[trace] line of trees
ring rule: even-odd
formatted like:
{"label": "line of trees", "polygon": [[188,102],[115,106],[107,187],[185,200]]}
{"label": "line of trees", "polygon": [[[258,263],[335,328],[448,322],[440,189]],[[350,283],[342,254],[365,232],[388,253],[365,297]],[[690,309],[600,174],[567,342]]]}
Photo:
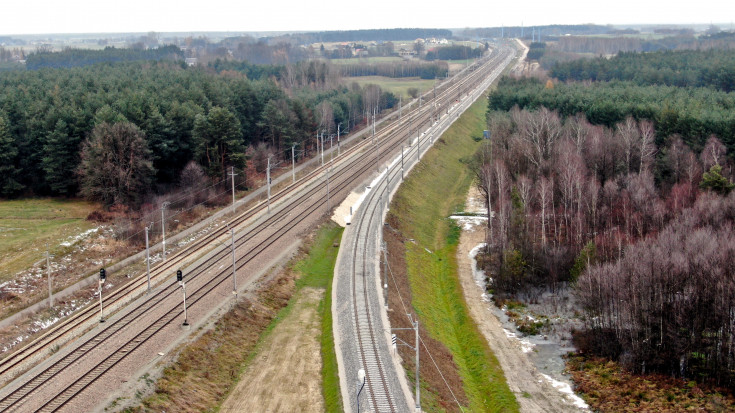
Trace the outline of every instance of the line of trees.
{"label": "line of trees", "polygon": [[452,45],[454,46],[439,47],[428,51],[424,57],[425,60],[431,61],[439,59],[440,60],[456,60],[469,59],[481,57],[485,50],[485,47],[472,48],[472,47],[460,45]]}
{"label": "line of trees", "polygon": [[130,61],[155,60],[183,60],[183,52],[176,46],[170,45],[152,49],[140,49],[107,47],[102,50],[95,50],[68,48],[60,52],[46,51],[40,51],[29,54],[26,61],[26,68],[30,70],[35,70],[43,68],[68,68],[85,66],[100,63],[110,63]]}
{"label": "line of trees", "polygon": [[587,348],[618,358],[635,371],[658,371],[685,377],[711,377],[730,385],[734,356],[732,345],[735,322],[735,274],[729,245],[735,245],[735,196],[729,194],[732,189],[732,167],[723,144],[712,136],[697,155],[677,136],[669,136],[662,147],[656,146],[654,123],[636,120],[630,117],[610,128],[592,125],[582,115],[565,118],[543,107],[533,112],[516,108],[509,112],[488,112],[488,122],[493,142],[477,154],[476,175],[494,218],[488,220],[486,270],[492,279],[490,287],[497,298],[518,297],[533,300],[543,291],[576,282],[589,330],[598,338]]}
{"label": "line of trees", "polygon": [[629,81],[639,85],[663,85],[683,87],[708,87],[727,92],[735,91],[735,50],[712,49],[708,50],[671,51],[649,53],[623,52],[612,58],[579,59],[571,62],[557,64],[550,72],[550,76],[564,82],[569,80],[580,81],[609,81],[614,80]]}
{"label": "line of trees", "polygon": [[[193,160],[215,182],[225,178],[225,170],[231,166],[241,168],[258,147],[282,158],[293,144],[307,151],[315,150],[317,131],[335,132],[339,123],[343,132],[366,120],[369,111],[392,107],[396,97],[374,85],[349,87],[333,84],[319,86],[309,82],[297,82],[288,90],[278,85],[284,80],[274,79],[250,80],[236,71],[227,71],[217,74],[203,68],[185,68],[173,62],[133,62],[112,64],[100,64],[69,69],[18,70],[0,73],[0,159],[0,196],[36,195],[73,196],[80,192],[92,199],[98,199],[109,205],[122,202],[136,208],[148,192],[165,190],[180,183],[182,171]],[[112,151],[113,140],[100,138],[132,136],[130,142],[142,142],[144,147],[135,152],[142,163],[150,162],[152,168],[142,168],[135,185],[129,187],[142,188],[127,198],[120,186],[89,178],[89,172],[94,168],[81,165],[120,165],[118,173],[124,173],[121,163],[99,158],[104,151]],[[101,188],[91,190],[90,186],[105,185],[119,193],[110,196]]]}
{"label": "line of trees", "polygon": [[339,65],[342,76],[382,76],[394,78],[413,77],[419,77],[423,79],[432,79],[446,76],[449,70],[447,62],[431,62],[409,61],[401,61],[403,62],[380,63],[369,63],[347,64]]}
{"label": "line of trees", "polygon": [[347,42],[366,41],[370,40],[375,41],[386,41],[409,40],[432,37],[449,38],[452,36],[452,31],[447,29],[417,28],[395,28],[393,29],[372,29],[337,31],[330,31],[310,33],[299,33],[273,37],[270,41],[277,41],[294,40],[301,44],[317,43],[324,42]]}
{"label": "line of trees", "polygon": [[534,78],[515,79],[508,77],[501,79],[498,88],[490,97],[490,110],[508,111],[516,106],[533,110],[542,107],[557,111],[566,118],[581,113],[592,123],[613,127],[630,116],[637,120],[650,119],[656,124],[656,142],[660,146],[667,137],[678,133],[694,150],[701,150],[709,137],[713,134],[722,138],[731,154],[735,146],[735,94],[704,88],[683,88],[671,86],[641,86],[632,82],[615,81],[607,82],[555,84]]}

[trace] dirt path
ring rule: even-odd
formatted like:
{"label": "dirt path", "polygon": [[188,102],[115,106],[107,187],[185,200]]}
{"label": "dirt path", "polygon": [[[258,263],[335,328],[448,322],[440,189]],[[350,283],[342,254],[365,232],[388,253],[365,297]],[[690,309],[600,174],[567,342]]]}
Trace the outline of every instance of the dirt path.
{"label": "dirt path", "polygon": [[239,412],[322,412],[324,409],[321,391],[321,361],[319,340],[320,324],[317,307],[324,294],[323,290],[311,288],[303,288],[299,293],[288,316],[280,322],[266,339],[258,353],[242,375],[237,386],[219,410],[224,413]]}
{"label": "dirt path", "polygon": [[[571,412],[584,411],[577,408],[561,393],[553,387],[540,373],[536,367],[522,350],[520,342],[507,336],[500,322],[495,315],[490,312],[488,307],[493,304],[483,301],[481,288],[476,285],[472,275],[472,261],[469,256],[470,251],[480,243],[484,242],[484,226],[465,226],[461,236],[457,254],[460,279],[465,300],[469,306],[470,313],[488,342],[499,361],[511,390],[515,393],[521,407],[521,412]],[[470,192],[469,198],[473,196],[474,187]],[[468,205],[472,205],[474,201],[468,199]]]}

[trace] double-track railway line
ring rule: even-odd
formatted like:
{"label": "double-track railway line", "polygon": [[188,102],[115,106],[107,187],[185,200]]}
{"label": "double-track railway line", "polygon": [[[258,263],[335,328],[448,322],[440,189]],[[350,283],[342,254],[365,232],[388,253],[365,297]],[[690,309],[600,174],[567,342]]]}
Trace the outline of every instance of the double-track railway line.
{"label": "double-track railway line", "polygon": [[[325,185],[328,173],[331,196],[340,201],[357,185],[370,175],[380,161],[399,150],[420,126],[436,119],[436,114],[448,111],[462,91],[468,91],[505,57],[498,52],[467,70],[461,80],[446,82],[437,92],[436,100],[429,99],[377,133],[374,139],[365,139],[340,154],[334,161],[319,167],[277,193],[271,199],[271,213],[267,212],[264,202],[231,219],[227,225],[235,230],[234,242],[224,225],[192,243],[152,269],[151,276],[157,287],[145,296],[146,277],[143,273],[106,297],[106,309],[119,308],[118,312],[98,328],[71,343],[32,370],[11,381],[10,376],[18,375],[32,363],[47,356],[50,348],[97,324],[99,307],[90,306],[71,316],[32,342],[0,361],[0,374],[8,384],[0,392],[0,411],[57,411],[70,406],[74,400],[122,362],[130,362],[130,355],[182,319],[179,286],[171,276],[189,257],[200,257],[185,269],[187,289],[187,304],[190,309],[209,305],[212,295],[222,294],[233,281],[231,241],[235,243],[237,259],[235,265],[239,285],[253,273],[251,269],[262,255],[266,256],[305,230],[303,222],[328,212]],[[374,157],[371,149],[380,147]]]}

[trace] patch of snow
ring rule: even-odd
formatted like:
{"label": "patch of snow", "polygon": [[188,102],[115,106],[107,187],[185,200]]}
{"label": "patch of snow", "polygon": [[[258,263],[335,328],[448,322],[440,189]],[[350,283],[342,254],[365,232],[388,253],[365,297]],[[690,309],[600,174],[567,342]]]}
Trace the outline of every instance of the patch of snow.
{"label": "patch of snow", "polygon": [[55,317],[53,318],[48,320],[42,321],[36,320],[38,321],[34,321],[34,326],[41,330],[45,329],[49,327],[59,321],[60,319],[59,317]]}
{"label": "patch of snow", "polygon": [[534,350],[535,345],[528,340],[524,338],[519,338],[517,334],[507,329],[503,328],[505,333],[508,338],[516,339],[520,343],[522,352],[528,353]]}
{"label": "patch of snow", "polygon": [[467,231],[472,229],[477,226],[478,226],[488,219],[487,217],[479,216],[467,216],[453,215],[448,218],[455,220],[460,225],[461,225],[463,230]]}
{"label": "patch of snow", "polygon": [[75,244],[81,240],[85,238],[91,234],[96,232],[101,228],[97,227],[88,230],[82,233],[75,236],[68,237],[68,241],[63,241],[60,245],[65,247],[69,247]]}
{"label": "patch of snow", "polygon": [[589,407],[583,399],[576,395],[569,384],[556,380],[546,374],[540,373],[554,388],[558,390],[562,393],[577,407],[581,409],[589,409]]}
{"label": "patch of snow", "polygon": [[[486,247],[487,243],[480,243],[471,250],[468,255],[471,260],[472,272],[475,283],[485,291],[485,280],[486,276],[483,270],[477,268],[477,264],[476,257],[479,252],[482,248]],[[483,299],[489,298],[483,292]]]}

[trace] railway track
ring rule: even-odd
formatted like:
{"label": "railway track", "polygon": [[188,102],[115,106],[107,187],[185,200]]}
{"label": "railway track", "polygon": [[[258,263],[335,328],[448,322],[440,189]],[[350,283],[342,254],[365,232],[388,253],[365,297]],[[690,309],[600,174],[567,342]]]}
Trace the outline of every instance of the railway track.
{"label": "railway track", "polygon": [[[383,211],[383,205],[387,205],[391,189],[398,186],[403,176],[403,163],[394,162],[367,195],[350,230],[354,230],[343,242],[350,243],[349,269],[350,273],[348,279],[350,294],[352,326],[355,336],[341,337],[343,343],[355,339],[357,356],[351,358],[352,363],[342,362],[353,365],[343,367],[345,376],[352,377],[355,369],[362,368],[365,372],[366,399],[369,405],[366,410],[374,412],[394,412],[409,409],[398,384],[389,384],[387,368],[393,368],[384,333],[390,327],[382,324],[381,317],[376,314],[381,312],[384,297],[380,297],[380,287],[375,285],[379,278],[376,268],[377,244],[381,237],[380,227]],[[432,142],[432,135],[417,139],[417,144],[411,147],[408,155],[410,159],[416,154],[417,163],[420,156],[420,149],[427,150]],[[440,133],[454,120],[446,118],[437,123],[436,128]],[[335,315],[335,323],[340,324],[340,314]],[[345,288],[337,286],[335,295]],[[343,318],[342,329],[348,329]],[[343,397],[350,393],[352,389],[347,389]],[[394,373],[395,381],[401,373]],[[357,401],[358,405],[360,397],[358,392]],[[511,59],[506,56],[506,63]],[[499,70],[492,74],[499,75]],[[338,284],[344,281],[336,280]]]}
{"label": "railway track", "polygon": [[[8,385],[0,394],[0,411],[22,410],[25,402],[59,377],[69,374],[79,360],[102,346],[112,349],[93,369],[77,374],[78,378],[62,388],[44,405],[39,408],[43,411],[54,411],[60,409],[161,330],[182,316],[180,306],[169,304],[177,301],[178,285],[174,282],[161,281],[162,287],[109,320],[100,331],[82,340],[46,368],[21,383]],[[269,246],[291,233],[303,218],[326,208],[321,176],[329,164],[312,171],[307,177],[272,196],[273,213],[266,215],[263,203],[234,218],[230,223],[230,227],[239,229],[234,246],[239,249],[247,248],[247,253],[238,256],[236,268],[242,274],[245,267]],[[29,345],[0,362],[0,375],[10,373],[28,358],[37,357],[53,343],[88,324],[96,323],[97,309],[92,305],[57,326]],[[218,271],[212,276],[207,277],[208,271],[229,258],[229,249],[225,245],[186,270],[187,283],[194,288],[189,297],[190,308],[195,306],[208,294],[231,279],[231,267]],[[337,161],[337,170],[331,175],[333,195],[350,191],[356,178],[369,172],[374,165],[370,156],[362,156],[370,150],[371,140],[367,139],[343,152]],[[170,277],[186,256],[200,253],[203,248],[214,242],[224,243],[228,229],[221,227],[156,267],[151,275],[163,280]],[[377,144],[383,143],[380,153],[388,154],[396,150],[414,132],[413,124],[395,121],[375,136]],[[123,301],[131,301],[130,295],[142,290],[146,282],[145,275],[141,276],[107,296],[108,308]],[[442,102],[436,108],[443,111],[450,106],[461,82],[448,86],[436,96]],[[161,311],[163,307],[168,308],[164,313],[128,339],[120,340],[122,332],[139,326],[153,310]],[[433,116],[430,100],[421,109],[417,108],[409,113],[418,125]],[[469,73],[465,81],[478,77],[478,71]],[[302,207],[294,217],[294,205]]]}

